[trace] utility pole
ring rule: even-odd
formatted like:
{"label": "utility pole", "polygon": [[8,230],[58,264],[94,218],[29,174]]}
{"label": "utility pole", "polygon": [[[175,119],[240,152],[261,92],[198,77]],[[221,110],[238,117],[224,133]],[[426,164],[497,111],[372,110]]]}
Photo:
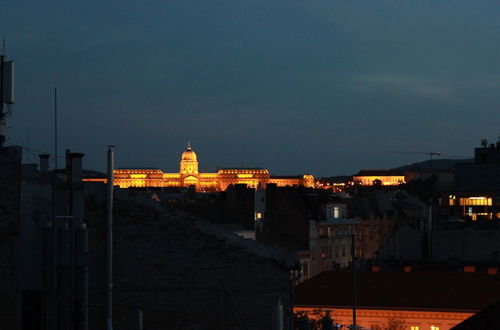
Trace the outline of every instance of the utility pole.
{"label": "utility pole", "polygon": [[113,181],[114,159],[114,146],[110,145],[109,144],[107,154],[107,169],[108,173],[107,184],[107,217],[106,258],[106,330],[113,330],[112,321],[112,296],[113,286],[112,279],[113,235],[112,227],[113,221]]}

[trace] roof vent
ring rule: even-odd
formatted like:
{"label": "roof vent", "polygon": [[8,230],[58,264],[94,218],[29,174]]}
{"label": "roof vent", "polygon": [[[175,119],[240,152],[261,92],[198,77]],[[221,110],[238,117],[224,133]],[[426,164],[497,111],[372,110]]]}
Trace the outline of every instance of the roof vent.
{"label": "roof vent", "polygon": [[476,269],[476,267],[474,266],[464,266],[463,270],[465,274],[466,273],[475,273]]}

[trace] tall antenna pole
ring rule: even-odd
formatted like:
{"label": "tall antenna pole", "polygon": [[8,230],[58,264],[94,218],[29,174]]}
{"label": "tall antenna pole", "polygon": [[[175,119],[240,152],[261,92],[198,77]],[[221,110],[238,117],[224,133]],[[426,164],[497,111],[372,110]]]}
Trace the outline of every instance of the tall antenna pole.
{"label": "tall antenna pole", "polygon": [[113,219],[113,181],[114,159],[114,146],[110,145],[109,144],[107,154],[107,169],[108,173],[107,182],[107,228],[106,247],[107,245],[106,254],[106,325],[106,330],[112,330],[112,294],[113,286],[112,279],[113,235],[112,227]]}
{"label": "tall antenna pole", "polygon": [[54,165],[55,165],[54,169],[57,169],[58,165],[57,163],[58,155],[58,143],[57,116],[57,87],[54,87],[54,135],[54,140],[55,138],[54,145],[55,150],[54,157]]}
{"label": "tall antenna pole", "polygon": [[30,161],[30,157],[29,152],[30,154],[29,132],[29,128],[26,128],[26,163],[29,163]]}

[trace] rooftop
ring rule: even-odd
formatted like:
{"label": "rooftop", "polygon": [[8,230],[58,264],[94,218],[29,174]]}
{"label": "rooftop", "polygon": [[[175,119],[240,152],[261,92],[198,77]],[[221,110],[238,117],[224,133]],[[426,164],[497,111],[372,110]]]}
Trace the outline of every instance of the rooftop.
{"label": "rooftop", "polygon": [[[357,278],[357,303],[360,308],[376,308],[416,310],[478,311],[500,299],[500,276],[481,273],[448,272],[440,271],[415,271],[413,272],[359,272]],[[318,307],[325,306],[336,307],[352,306],[352,293],[351,289],[352,277],[351,272],[343,271],[329,271],[320,274],[297,286],[294,303],[299,306],[313,306]]]}

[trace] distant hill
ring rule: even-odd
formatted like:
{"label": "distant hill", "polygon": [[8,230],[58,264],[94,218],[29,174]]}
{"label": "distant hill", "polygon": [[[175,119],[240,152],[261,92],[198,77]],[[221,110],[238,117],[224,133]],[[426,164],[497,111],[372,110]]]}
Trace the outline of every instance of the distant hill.
{"label": "distant hill", "polygon": [[427,170],[432,169],[437,170],[452,169],[456,164],[461,163],[472,163],[474,159],[433,159],[411,164],[412,165],[404,165],[393,169],[403,172],[403,173],[413,169]]}
{"label": "distant hill", "polygon": [[[395,170],[400,172],[403,174],[411,170],[441,170],[452,169],[456,164],[463,163],[472,163],[474,159],[435,159],[424,161],[401,166],[390,169],[391,170]],[[329,183],[338,182],[346,182],[351,179],[353,175],[356,175],[359,171],[349,176],[344,175],[338,176],[323,177],[317,178],[324,182],[331,182]]]}

